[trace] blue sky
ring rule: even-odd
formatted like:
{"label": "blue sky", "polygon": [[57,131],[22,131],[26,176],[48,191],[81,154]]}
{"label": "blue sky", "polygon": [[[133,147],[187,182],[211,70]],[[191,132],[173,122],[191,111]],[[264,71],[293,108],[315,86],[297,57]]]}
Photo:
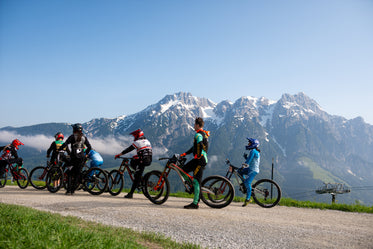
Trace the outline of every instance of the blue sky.
{"label": "blue sky", "polygon": [[0,126],[23,126],[49,122],[84,122],[101,117],[112,118],[137,112],[158,101],[166,95],[181,91],[190,92],[195,96],[208,98],[217,103],[227,99],[233,101],[242,96],[266,97],[277,101],[284,92],[292,94],[303,92],[317,101],[324,110],[331,114],[352,118],[362,116],[366,122],[373,124],[373,27],[373,1],[366,0],[260,1],[229,1],[215,0],[193,1],[173,0],[167,1],[81,0],[52,1],[48,0],[0,0],[0,90],[2,107]]}

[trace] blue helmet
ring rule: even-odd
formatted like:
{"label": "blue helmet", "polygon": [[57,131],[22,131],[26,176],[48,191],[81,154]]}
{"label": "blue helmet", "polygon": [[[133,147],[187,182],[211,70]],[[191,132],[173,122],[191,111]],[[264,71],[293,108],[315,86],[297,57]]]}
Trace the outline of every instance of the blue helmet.
{"label": "blue helmet", "polygon": [[259,140],[252,138],[247,138],[249,142],[249,145],[246,146],[246,150],[249,150],[259,147],[260,143],[259,144]]}

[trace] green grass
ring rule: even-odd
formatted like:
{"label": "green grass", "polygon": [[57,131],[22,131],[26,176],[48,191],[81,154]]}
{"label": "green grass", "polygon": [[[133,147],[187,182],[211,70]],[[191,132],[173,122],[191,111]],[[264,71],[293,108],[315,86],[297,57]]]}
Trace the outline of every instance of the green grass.
{"label": "green grass", "polygon": [[335,176],[328,171],[327,171],[315,162],[310,159],[311,158],[304,157],[300,157],[298,162],[307,168],[312,172],[314,180],[315,178],[324,182],[344,182],[343,180]]}
{"label": "green grass", "polygon": [[62,248],[154,248],[200,248],[199,246],[191,244],[179,244],[164,236],[153,233],[142,233],[136,232],[130,229],[106,226],[92,222],[88,222],[78,218],[70,216],[65,217],[58,214],[54,214],[35,210],[27,207],[4,204],[0,203],[0,225],[1,229],[0,236],[0,249],[7,248],[19,249],[24,248],[30,249],[49,248],[57,249]]}
{"label": "green grass", "polygon": [[335,204],[320,203],[308,201],[299,201],[288,198],[282,198],[279,204],[279,205],[284,206],[295,207],[308,208],[327,209],[334,210],[338,210],[348,212],[369,213],[373,213],[373,206],[365,206],[358,203],[351,205],[352,204],[341,204],[333,203]]}
{"label": "green grass", "polygon": [[[355,202],[357,203],[352,205],[350,204],[336,204],[338,203],[332,204],[315,202],[307,201],[300,201],[289,198],[281,198],[281,199],[278,205],[281,206],[295,207],[304,208],[325,209],[334,210],[338,210],[348,212],[369,213],[373,213],[373,206],[366,206],[359,204],[361,203]],[[171,193],[170,196],[186,198],[193,198],[193,194],[189,194],[185,192],[179,192],[175,193]],[[235,198],[234,196],[233,202],[244,202],[245,198],[236,196]],[[258,205],[254,202],[249,205]]]}

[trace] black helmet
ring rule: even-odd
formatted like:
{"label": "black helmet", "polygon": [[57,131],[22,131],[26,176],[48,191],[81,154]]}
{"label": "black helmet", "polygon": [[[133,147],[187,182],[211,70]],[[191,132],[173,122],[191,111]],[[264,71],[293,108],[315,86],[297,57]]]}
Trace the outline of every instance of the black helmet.
{"label": "black helmet", "polygon": [[83,130],[82,124],[78,123],[71,125],[73,129],[73,132],[82,132]]}

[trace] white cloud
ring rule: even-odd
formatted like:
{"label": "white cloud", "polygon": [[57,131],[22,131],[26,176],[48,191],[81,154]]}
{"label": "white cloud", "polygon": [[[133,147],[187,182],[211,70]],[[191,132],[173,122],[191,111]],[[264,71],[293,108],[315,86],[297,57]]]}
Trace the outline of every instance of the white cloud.
{"label": "white cloud", "polygon": [[223,163],[219,161],[219,157],[216,155],[211,155],[209,156],[208,157],[208,162],[207,167],[211,168],[212,167],[216,167],[216,164]]}
{"label": "white cloud", "polygon": [[38,135],[28,136],[20,135],[14,132],[4,131],[0,131],[0,142],[4,145],[11,143],[14,139],[19,139],[26,146],[34,148],[40,150],[47,150],[49,147],[54,138],[52,137],[48,137],[44,135],[40,134]]}
{"label": "white cloud", "polygon": [[[132,136],[119,136],[117,137],[111,136],[103,138],[92,138],[88,137],[90,143],[93,149],[101,154],[106,155],[114,155],[119,153],[132,144],[133,140]],[[11,143],[14,139],[18,139],[28,147],[31,147],[41,151],[45,151],[46,152],[50,145],[54,141],[54,137],[48,137],[44,135],[40,134],[36,135],[28,136],[21,135],[14,132],[4,131],[0,131],[0,141],[1,145],[5,145]],[[165,153],[165,149],[161,148],[153,147],[153,155],[162,155]]]}

